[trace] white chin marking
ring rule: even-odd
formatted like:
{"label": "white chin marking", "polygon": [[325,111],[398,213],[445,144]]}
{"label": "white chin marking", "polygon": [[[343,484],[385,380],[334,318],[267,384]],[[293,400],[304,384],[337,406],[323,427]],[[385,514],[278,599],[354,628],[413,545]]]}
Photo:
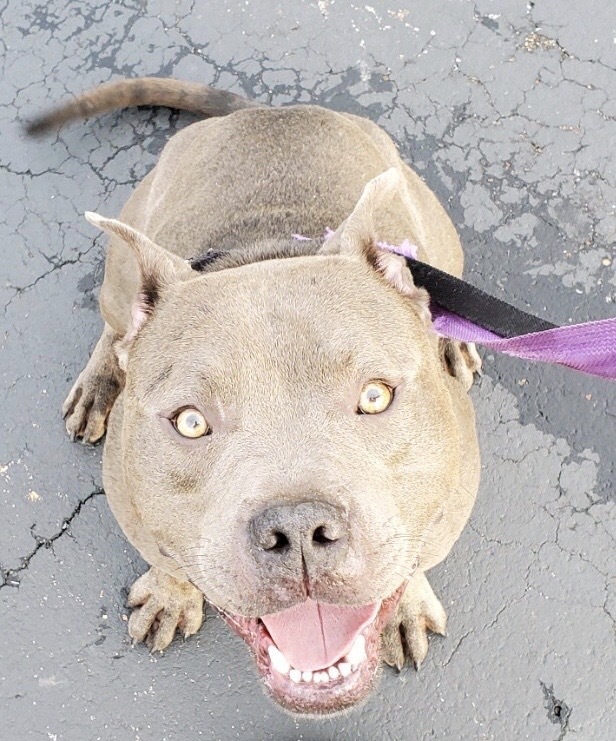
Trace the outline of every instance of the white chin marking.
{"label": "white chin marking", "polygon": [[271,667],[277,673],[287,677],[294,683],[332,684],[336,682],[342,681],[359,668],[363,661],[367,658],[365,638],[363,634],[358,634],[346,655],[330,666],[317,671],[301,671],[293,667],[281,651],[274,645],[270,645],[268,651]]}

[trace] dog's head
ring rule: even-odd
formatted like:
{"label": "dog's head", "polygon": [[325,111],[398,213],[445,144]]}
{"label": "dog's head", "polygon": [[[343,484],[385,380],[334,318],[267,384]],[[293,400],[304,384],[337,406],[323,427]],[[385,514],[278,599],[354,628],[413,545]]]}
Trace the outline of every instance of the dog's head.
{"label": "dog's head", "polygon": [[115,327],[125,335],[118,350],[126,371],[122,436],[124,480],[139,516],[164,555],[172,559],[252,648],[258,668],[275,700],[294,712],[327,713],[350,706],[367,695],[379,662],[379,637],[411,575],[440,551],[435,536],[460,485],[465,440],[458,419],[472,413],[463,386],[446,374],[430,324],[427,294],[415,286],[403,259],[378,249],[372,227],[374,205],[396,187],[398,175],[390,171],[368,184],[356,208],[334,236],[338,253],[272,260],[206,274],[196,273],[184,262],[121,223],[92,215],[89,220],[128,243],[136,255],[142,280],[129,327]]}

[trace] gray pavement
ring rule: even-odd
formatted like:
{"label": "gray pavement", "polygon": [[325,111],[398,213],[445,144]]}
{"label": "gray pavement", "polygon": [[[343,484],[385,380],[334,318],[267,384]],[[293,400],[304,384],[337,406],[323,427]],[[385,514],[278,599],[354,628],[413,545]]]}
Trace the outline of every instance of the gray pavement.
{"label": "gray pavement", "polygon": [[157,74],[208,82],[276,105],[310,101],[366,115],[385,128],[444,203],[460,231],[467,253],[466,275],[474,283],[560,323],[615,315],[616,149],[616,12],[612,0],[474,0],[344,2],[159,0],[9,2],[0,2],[2,74],[0,81],[1,382],[3,390],[0,447],[0,738],[60,741],[230,739],[508,739],[607,741],[616,738],[616,512],[614,503],[616,386],[562,370],[485,354],[485,375],[473,390],[483,451],[483,476],[479,500],[468,527],[446,562],[431,573],[431,582],[449,613],[449,637],[434,639],[422,671],[387,672],[366,706],[332,721],[295,720],[281,712],[263,695],[244,644],[211,614],[199,635],[155,657],[127,640],[126,588],[146,567],[124,540],[101,494],[100,450],[69,443],[58,410],[102,327],[96,301],[102,273],[103,243],[81,217],[87,208],[115,216],[136,182],[150,169],[167,138],[192,118],[167,111],[135,110],[70,127],[48,140],[33,143],[22,136],[19,122],[65,95],[119,76]]}

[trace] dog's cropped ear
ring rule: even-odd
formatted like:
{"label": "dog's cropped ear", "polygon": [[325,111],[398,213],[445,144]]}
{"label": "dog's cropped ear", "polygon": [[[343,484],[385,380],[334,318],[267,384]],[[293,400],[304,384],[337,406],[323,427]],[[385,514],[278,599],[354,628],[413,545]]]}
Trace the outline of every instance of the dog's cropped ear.
{"label": "dog's cropped ear", "polygon": [[106,218],[92,212],[85,212],[85,219],[111,236],[122,240],[131,250],[137,265],[138,275],[132,307],[130,320],[125,324],[118,318],[111,320],[112,328],[123,338],[121,342],[122,354],[118,347],[118,356],[123,366],[126,360],[126,352],[130,344],[152,313],[156,304],[165,288],[194,276],[194,272],[188,263],[153,242],[141,232],[118,220]]}
{"label": "dog's cropped ear", "polygon": [[343,255],[354,255],[365,260],[394,287],[412,300],[421,319],[428,326],[431,321],[429,306],[429,294],[423,289],[415,286],[412,275],[403,257],[379,247],[375,224],[375,215],[390,210],[393,199],[400,198],[404,205],[408,195],[402,173],[398,167],[392,167],[373,179],[366,185],[360,198],[351,214],[332,237],[333,248],[329,248],[326,241],[322,254],[337,251]]}

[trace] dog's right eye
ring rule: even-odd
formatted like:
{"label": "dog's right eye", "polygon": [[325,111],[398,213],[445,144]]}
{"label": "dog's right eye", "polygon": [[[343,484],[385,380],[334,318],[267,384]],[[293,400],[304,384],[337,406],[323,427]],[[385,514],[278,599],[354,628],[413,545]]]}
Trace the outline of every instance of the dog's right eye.
{"label": "dog's right eye", "polygon": [[394,393],[391,387],[381,381],[374,380],[367,383],[362,388],[359,400],[357,412],[360,414],[379,414],[387,409],[393,401]]}
{"label": "dog's right eye", "polygon": [[176,414],[172,421],[177,432],[185,438],[200,438],[210,433],[210,428],[203,415],[197,410],[193,408],[185,408]]}

